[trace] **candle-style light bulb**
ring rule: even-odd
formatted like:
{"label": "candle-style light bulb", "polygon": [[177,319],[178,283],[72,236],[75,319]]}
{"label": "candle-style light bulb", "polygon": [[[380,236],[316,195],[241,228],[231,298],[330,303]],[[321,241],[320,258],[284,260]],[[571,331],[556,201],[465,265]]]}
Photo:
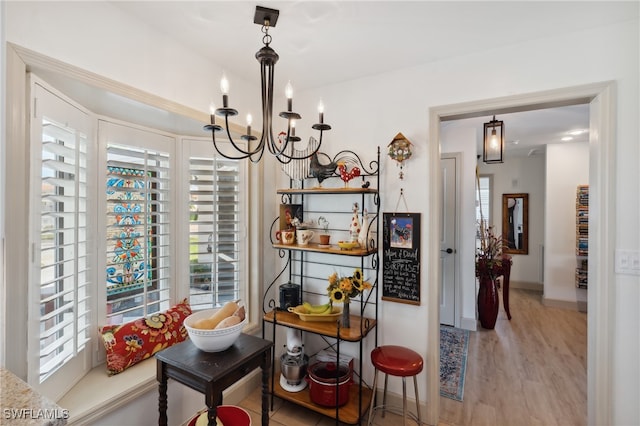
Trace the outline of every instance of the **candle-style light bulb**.
{"label": "candle-style light bulb", "polygon": [[319,119],[319,123],[321,124],[323,123],[324,109],[324,105],[322,101],[321,99],[318,105]]}
{"label": "candle-style light bulb", "polygon": [[223,73],[220,83],[220,88],[223,95],[228,95],[229,91],[229,82],[225,74]]}
{"label": "candle-style light bulb", "polygon": [[291,130],[290,135],[291,137],[295,136],[295,126],[296,122],[295,120],[291,120],[291,125],[290,123]]}
{"label": "candle-style light bulb", "polygon": [[491,134],[490,140],[490,144],[493,149],[497,149],[498,147],[498,139],[497,134],[495,128],[493,128]]}
{"label": "candle-style light bulb", "polygon": [[220,87],[223,97],[223,107],[226,108],[228,107],[228,100],[229,86],[229,82],[224,73],[223,74],[220,83]]}
{"label": "candle-style light bulb", "polygon": [[285,95],[287,99],[287,103],[288,111],[291,112],[292,110],[292,104],[293,88],[290,81],[289,80],[285,88]]}
{"label": "candle-style light bulb", "polygon": [[251,114],[247,114],[246,120],[247,122],[247,135],[250,136],[251,136],[251,130],[252,118]]}
{"label": "candle-style light bulb", "polygon": [[291,99],[293,95],[293,88],[290,81],[289,80],[285,88],[285,96],[289,99]]}

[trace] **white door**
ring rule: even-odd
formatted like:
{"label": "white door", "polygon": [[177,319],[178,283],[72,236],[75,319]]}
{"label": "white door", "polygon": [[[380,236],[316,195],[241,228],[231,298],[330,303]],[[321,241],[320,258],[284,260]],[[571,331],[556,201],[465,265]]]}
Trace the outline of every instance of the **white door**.
{"label": "white door", "polygon": [[455,305],[456,283],[456,223],[457,207],[456,209],[457,190],[456,169],[458,159],[454,156],[444,154],[441,159],[442,184],[440,197],[442,227],[440,237],[440,269],[441,273],[440,282],[440,324],[455,326]]}

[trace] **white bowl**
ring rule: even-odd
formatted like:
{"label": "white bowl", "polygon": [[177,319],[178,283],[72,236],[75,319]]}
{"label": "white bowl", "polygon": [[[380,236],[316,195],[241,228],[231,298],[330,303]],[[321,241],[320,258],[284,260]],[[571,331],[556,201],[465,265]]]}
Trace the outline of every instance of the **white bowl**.
{"label": "white bowl", "polygon": [[193,313],[184,320],[184,324],[191,340],[196,347],[203,351],[210,352],[220,352],[225,350],[232,346],[240,335],[244,326],[247,321],[247,317],[240,323],[233,326],[221,329],[201,329],[193,328],[192,325],[199,320],[212,316],[219,308],[207,309]]}

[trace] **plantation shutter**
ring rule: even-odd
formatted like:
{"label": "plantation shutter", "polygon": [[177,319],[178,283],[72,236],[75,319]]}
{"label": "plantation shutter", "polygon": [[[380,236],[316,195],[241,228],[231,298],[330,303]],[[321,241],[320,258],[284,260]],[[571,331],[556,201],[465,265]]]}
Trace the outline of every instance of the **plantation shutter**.
{"label": "plantation shutter", "polygon": [[[212,152],[209,157],[189,155],[189,207],[190,285],[190,301],[194,309],[219,306],[228,301],[242,298],[240,282],[241,272],[241,254],[244,249],[242,240],[244,228],[242,224],[244,215],[241,189],[243,184],[241,180],[241,162],[234,160],[229,160],[217,157],[212,159]],[[205,145],[211,153],[210,141]]]}
{"label": "plantation shutter", "polygon": [[[89,254],[87,180],[88,138],[91,133],[91,124],[88,114],[35,82],[33,86],[32,157],[31,180],[41,183],[32,185],[31,218],[32,269],[30,275],[30,330],[28,347],[29,383],[41,389],[39,385],[48,386],[61,392],[89,368],[87,344],[91,335],[90,285],[91,281]],[[47,380],[64,367],[65,371],[53,383]]]}

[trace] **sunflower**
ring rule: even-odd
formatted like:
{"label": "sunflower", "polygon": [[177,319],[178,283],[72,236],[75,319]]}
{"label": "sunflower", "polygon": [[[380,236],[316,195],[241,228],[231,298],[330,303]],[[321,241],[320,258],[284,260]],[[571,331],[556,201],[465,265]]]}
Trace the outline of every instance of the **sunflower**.
{"label": "sunflower", "polygon": [[363,279],[362,276],[362,272],[360,268],[356,268],[352,277],[354,281],[356,281],[360,284],[362,284]]}
{"label": "sunflower", "polygon": [[359,293],[364,289],[362,281],[355,278],[355,276],[351,278],[351,281],[353,289]]}
{"label": "sunflower", "polygon": [[333,288],[330,293],[329,296],[332,302],[340,303],[344,302],[346,298],[346,294],[339,288]]}

